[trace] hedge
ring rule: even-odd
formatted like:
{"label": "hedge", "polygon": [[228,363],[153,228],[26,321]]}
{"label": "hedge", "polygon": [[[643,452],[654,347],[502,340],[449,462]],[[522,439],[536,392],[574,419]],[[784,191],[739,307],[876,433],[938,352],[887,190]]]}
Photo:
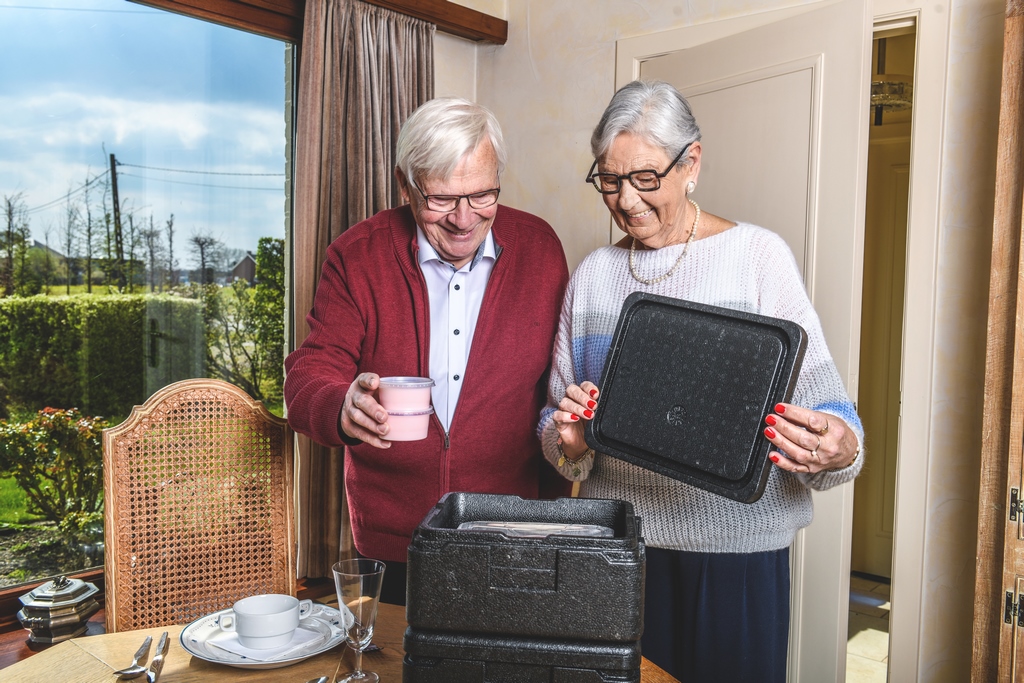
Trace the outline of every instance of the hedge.
{"label": "hedge", "polygon": [[203,375],[205,354],[201,302],[167,295],[80,295],[65,297],[38,296],[0,298],[0,381],[6,386],[9,401],[28,409],[77,407],[85,414],[123,418],[155,390],[175,380]]}

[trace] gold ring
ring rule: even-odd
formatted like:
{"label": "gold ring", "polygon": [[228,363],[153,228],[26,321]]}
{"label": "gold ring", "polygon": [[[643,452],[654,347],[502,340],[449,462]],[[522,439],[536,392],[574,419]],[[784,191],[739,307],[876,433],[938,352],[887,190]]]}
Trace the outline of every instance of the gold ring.
{"label": "gold ring", "polygon": [[825,424],[824,428],[817,432],[816,433],[816,434],[821,435],[825,435],[828,431],[830,426],[827,417],[825,419]]}

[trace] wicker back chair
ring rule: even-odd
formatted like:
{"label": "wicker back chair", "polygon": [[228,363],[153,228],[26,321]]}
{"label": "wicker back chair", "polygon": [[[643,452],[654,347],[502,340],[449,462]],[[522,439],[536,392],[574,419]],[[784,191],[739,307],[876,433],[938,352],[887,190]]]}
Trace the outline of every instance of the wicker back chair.
{"label": "wicker back chair", "polygon": [[240,598],[261,593],[296,593],[293,517],[293,470],[292,435],[286,423],[238,388],[220,380],[198,379],[177,382],[155,393],[122,424],[104,431],[106,628],[110,632],[182,624],[231,605]]}

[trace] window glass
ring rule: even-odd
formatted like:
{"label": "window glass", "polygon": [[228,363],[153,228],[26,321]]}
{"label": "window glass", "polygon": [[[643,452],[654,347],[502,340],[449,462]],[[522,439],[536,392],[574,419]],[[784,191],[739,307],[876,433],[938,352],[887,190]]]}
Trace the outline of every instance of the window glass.
{"label": "window glass", "polygon": [[123,422],[133,407],[170,382],[193,377],[217,377],[238,385],[280,415],[284,333],[284,242],[287,230],[289,46],[283,42],[118,0],[0,0],[2,74],[0,78],[0,196],[3,212],[0,222],[0,588],[103,564],[101,429]]}

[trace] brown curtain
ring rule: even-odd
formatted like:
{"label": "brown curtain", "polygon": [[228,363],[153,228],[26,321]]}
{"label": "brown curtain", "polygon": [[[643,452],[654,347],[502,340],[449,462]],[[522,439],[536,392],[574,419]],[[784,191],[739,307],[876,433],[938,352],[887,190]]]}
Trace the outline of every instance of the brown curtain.
{"label": "brown curtain", "polygon": [[[328,244],[350,226],[386,208],[397,205],[399,196],[393,174],[396,142],[401,125],[413,110],[433,96],[433,40],[435,25],[356,0],[307,0],[298,78],[295,144],[295,201],[293,245],[294,344],[299,346],[309,331],[304,317],[310,309]],[[313,577],[329,576],[332,563],[352,550],[343,485],[343,459],[341,450],[324,448],[300,436],[297,443],[299,575]]]}

